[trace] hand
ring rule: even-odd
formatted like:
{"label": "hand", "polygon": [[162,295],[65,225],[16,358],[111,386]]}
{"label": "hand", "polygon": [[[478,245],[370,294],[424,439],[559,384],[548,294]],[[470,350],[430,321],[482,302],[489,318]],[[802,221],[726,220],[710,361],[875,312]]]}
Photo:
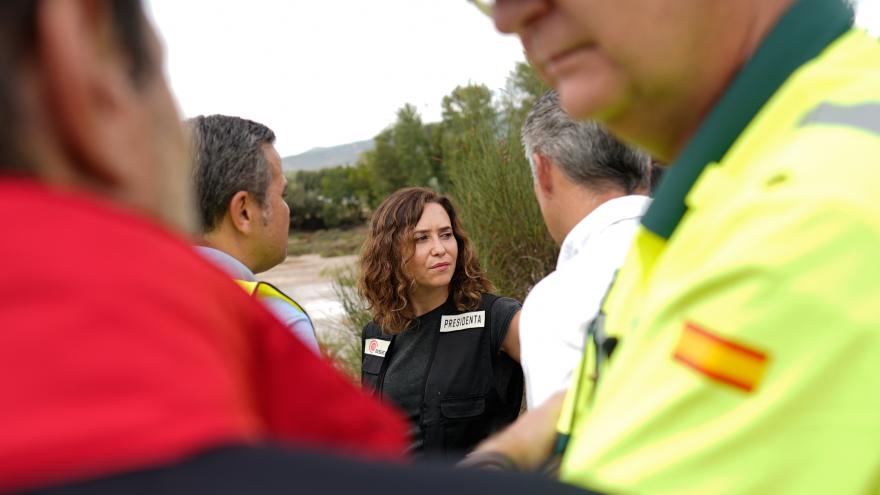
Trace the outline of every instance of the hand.
{"label": "hand", "polygon": [[495,435],[485,440],[474,450],[475,454],[482,452],[496,452],[506,455],[520,470],[538,470],[550,456],[556,440],[556,425],[562,408],[565,392],[558,392],[537,408],[522,415],[509,427]]}

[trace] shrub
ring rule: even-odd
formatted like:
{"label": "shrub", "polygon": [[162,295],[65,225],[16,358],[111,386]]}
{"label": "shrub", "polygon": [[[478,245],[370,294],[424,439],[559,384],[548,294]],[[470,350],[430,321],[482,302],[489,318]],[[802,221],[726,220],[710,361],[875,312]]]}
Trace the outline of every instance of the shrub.
{"label": "shrub", "polygon": [[343,305],[346,316],[342,327],[324,333],[323,339],[320,343],[324,355],[333,361],[339,369],[359,383],[362,357],[361,340],[362,329],[371,319],[365,303],[357,293],[356,286],[358,267],[354,266],[347,266],[333,270],[332,281],[333,290],[337,298]]}
{"label": "shrub", "polygon": [[486,89],[480,86],[458,88],[452,95],[462,101],[447,105],[452,110],[443,114],[448,133],[443,150],[451,185],[450,193],[455,199],[464,224],[475,244],[481,263],[500,294],[522,300],[533,285],[554,268],[557,249],[544,226],[533,190],[531,171],[523,153],[519,134],[525,112],[516,105],[506,104],[500,113],[487,108]]}

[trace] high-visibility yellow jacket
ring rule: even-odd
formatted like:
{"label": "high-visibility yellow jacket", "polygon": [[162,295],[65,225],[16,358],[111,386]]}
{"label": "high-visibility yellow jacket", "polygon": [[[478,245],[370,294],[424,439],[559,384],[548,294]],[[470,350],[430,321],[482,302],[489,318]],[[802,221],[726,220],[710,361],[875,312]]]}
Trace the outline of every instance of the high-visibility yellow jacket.
{"label": "high-visibility yellow jacket", "polygon": [[800,0],[786,14],[743,69],[666,175],[604,306],[604,324],[596,324],[590,336],[604,352],[589,352],[570,392],[560,424],[570,437],[560,473],[563,480],[616,493],[880,493],[880,43],[851,27],[852,12],[843,0]]}
{"label": "high-visibility yellow jacket", "polygon": [[303,307],[292,298],[276,287],[269,283],[261,281],[249,281],[236,279],[235,282],[249,294],[255,297],[265,299],[276,299],[281,300],[292,306],[299,311],[306,315],[310,325],[314,328],[313,322],[308,314]]}

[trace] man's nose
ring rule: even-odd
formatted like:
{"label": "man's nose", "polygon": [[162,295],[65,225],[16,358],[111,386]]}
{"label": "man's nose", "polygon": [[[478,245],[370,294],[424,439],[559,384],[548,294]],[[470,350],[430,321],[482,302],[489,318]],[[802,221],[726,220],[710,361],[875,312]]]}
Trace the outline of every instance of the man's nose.
{"label": "man's nose", "polygon": [[550,0],[496,0],[492,8],[493,18],[496,28],[500,31],[506,33],[520,33],[534,20],[547,12],[550,7]]}

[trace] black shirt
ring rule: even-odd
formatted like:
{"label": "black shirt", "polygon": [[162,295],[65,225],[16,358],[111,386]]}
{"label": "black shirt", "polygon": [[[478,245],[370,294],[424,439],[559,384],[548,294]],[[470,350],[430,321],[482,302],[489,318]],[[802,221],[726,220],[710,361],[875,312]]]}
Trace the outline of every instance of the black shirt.
{"label": "black shirt", "polygon": [[[488,331],[493,359],[497,359],[511,320],[521,307],[520,303],[513,299],[501,297],[495,300],[488,310],[489,329],[468,316],[473,312],[457,310],[451,298],[437,308],[419,317],[405,330],[394,337],[393,351],[386,369],[381,390],[383,396],[397,405],[409,419],[412,426],[413,451],[419,452],[424,449],[424,439],[420,426],[426,379],[432,359],[433,342],[436,334],[441,331],[441,324],[445,325],[447,331],[462,327],[464,331]],[[460,314],[461,318],[451,318]]]}

